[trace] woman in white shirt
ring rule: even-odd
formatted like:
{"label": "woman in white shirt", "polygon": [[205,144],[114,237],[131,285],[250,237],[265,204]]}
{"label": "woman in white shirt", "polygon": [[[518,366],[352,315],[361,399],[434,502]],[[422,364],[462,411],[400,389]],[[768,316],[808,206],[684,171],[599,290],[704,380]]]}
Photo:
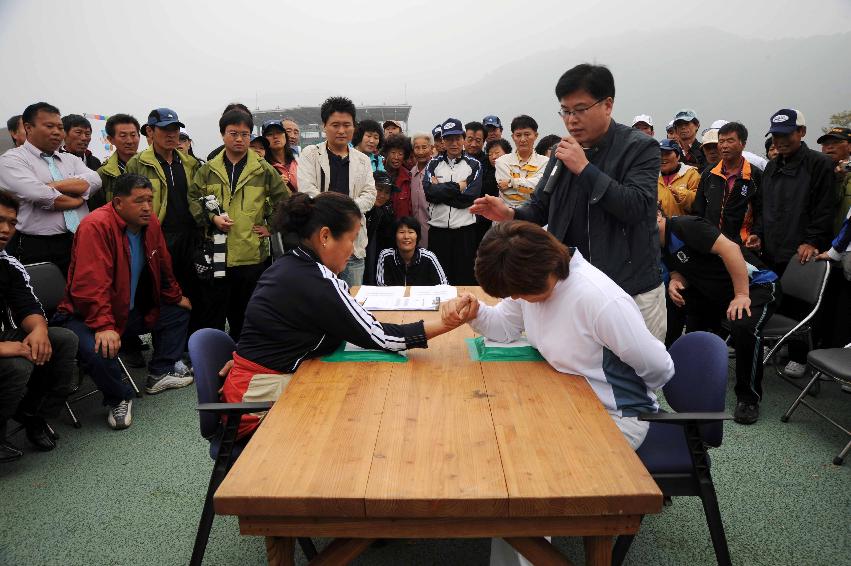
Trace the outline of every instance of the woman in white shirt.
{"label": "woman in white shirt", "polygon": [[442,309],[443,316],[458,322],[469,322],[475,331],[494,341],[509,342],[516,340],[525,332],[527,339],[557,371],[584,376],[632,447],[636,450],[644,440],[649,424],[636,418],[640,413],[657,411],[659,407],[654,391],[663,386],[674,374],[673,363],[663,344],[650,333],[634,300],[603,273],[585,260],[577,250],[572,253],[551,234],[535,224],[521,221],[512,221],[494,225],[481,242],[477,253],[475,275],[483,290],[491,296],[504,298],[497,306],[491,307],[478,302],[472,295],[463,295]]}

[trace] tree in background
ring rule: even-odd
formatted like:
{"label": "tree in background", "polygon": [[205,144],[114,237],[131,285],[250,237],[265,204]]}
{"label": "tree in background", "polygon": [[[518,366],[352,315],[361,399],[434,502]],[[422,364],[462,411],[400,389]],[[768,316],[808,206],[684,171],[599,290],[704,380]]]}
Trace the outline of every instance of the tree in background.
{"label": "tree in background", "polygon": [[[829,122],[832,127],[851,127],[851,110],[841,111],[830,116]],[[831,128],[829,127],[825,128],[822,128],[825,133]]]}

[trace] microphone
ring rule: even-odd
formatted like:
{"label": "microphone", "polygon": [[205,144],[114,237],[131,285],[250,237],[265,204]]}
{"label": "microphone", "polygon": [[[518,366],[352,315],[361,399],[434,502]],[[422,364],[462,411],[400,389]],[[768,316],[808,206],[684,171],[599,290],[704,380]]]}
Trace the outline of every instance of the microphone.
{"label": "microphone", "polygon": [[556,159],[556,162],[548,178],[543,190],[544,194],[551,194],[553,191],[559,179],[564,168],[563,162],[559,159]]}

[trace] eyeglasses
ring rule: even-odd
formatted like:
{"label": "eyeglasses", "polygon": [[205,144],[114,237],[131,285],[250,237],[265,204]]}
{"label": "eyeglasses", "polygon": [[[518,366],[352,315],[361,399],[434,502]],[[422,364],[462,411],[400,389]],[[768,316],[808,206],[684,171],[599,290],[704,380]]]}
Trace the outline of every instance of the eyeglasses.
{"label": "eyeglasses", "polygon": [[227,135],[232,138],[238,138],[249,139],[252,133],[248,132],[239,132],[231,130],[226,132],[226,136]]}
{"label": "eyeglasses", "polygon": [[572,111],[562,108],[558,112],[559,116],[563,118],[567,118],[572,117],[581,118],[586,112],[606,99],[607,98],[601,98],[591,105],[587,107],[583,108],[578,108]]}

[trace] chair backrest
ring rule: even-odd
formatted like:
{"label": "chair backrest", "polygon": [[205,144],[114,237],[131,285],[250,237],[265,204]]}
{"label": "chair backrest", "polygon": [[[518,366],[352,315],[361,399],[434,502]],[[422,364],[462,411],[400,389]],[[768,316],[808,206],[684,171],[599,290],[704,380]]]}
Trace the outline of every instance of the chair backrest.
{"label": "chair backrest", "polygon": [[29,264],[24,266],[30,278],[29,282],[36,296],[41,303],[44,310],[48,314],[56,309],[64,296],[65,291],[66,281],[60,269],[53,263],[44,262],[40,263]]}
{"label": "chair backrest", "polygon": [[[669,351],[675,367],[675,376],[663,387],[665,398],[673,409],[678,412],[721,412],[725,410],[725,402],[728,372],[728,351],[725,343],[719,336],[706,332],[691,332],[680,337],[672,345]],[[715,447],[720,446],[723,435],[723,422],[700,426],[704,442]]]}
{"label": "chair backrest", "polygon": [[829,274],[830,266],[828,261],[809,261],[803,265],[796,254],[789,262],[780,280],[784,296],[794,297],[810,305],[815,305],[820,299]]}
{"label": "chair backrest", "polygon": [[[188,344],[189,355],[193,366],[198,403],[215,403],[220,401],[219,393],[223,380],[218,374],[221,368],[230,360],[235,349],[235,344],[229,335],[218,329],[204,328],[193,333],[190,337]],[[220,418],[216,413],[199,412],[201,435],[210,440],[218,430]]]}

